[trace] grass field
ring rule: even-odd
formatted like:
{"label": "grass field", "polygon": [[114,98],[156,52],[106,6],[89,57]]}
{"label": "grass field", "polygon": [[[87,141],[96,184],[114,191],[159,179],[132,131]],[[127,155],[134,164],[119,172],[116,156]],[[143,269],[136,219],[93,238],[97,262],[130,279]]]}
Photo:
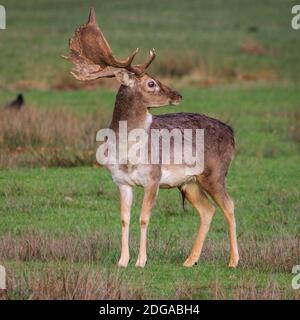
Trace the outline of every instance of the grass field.
{"label": "grass field", "polygon": [[[235,271],[227,268],[228,257],[227,225],[219,209],[218,210],[198,265],[191,269],[182,268],[182,264],[189,253],[198,227],[198,215],[189,205],[184,212],[178,190],[161,190],[149,227],[149,257],[145,269],[134,268],[138,250],[139,230],[138,219],[143,190],[137,189],[132,213],[131,234],[131,260],[127,269],[121,271],[116,265],[119,257],[121,229],[117,188],[106,171],[94,166],[90,156],[80,155],[85,149],[71,139],[59,140],[65,132],[55,128],[56,140],[48,144],[49,133],[39,140],[43,125],[35,127],[35,132],[30,131],[35,119],[48,120],[47,126],[51,127],[51,120],[56,121],[55,112],[60,112],[70,125],[77,124],[80,118],[92,130],[108,123],[113,107],[115,91],[98,82],[91,88],[71,88],[75,85],[67,76],[70,65],[59,58],[59,54],[67,52],[67,41],[76,26],[85,21],[88,8],[84,1],[53,1],[3,1],[8,15],[7,30],[0,32],[1,68],[0,85],[0,106],[14,97],[16,90],[23,90],[27,104],[21,114],[11,121],[14,129],[9,130],[6,119],[0,119],[0,263],[6,267],[8,275],[8,291],[1,297],[12,299],[65,298],[128,298],[299,299],[300,292],[291,288],[293,265],[300,264],[300,190],[299,151],[300,134],[299,33],[290,29],[290,8],[294,1],[226,1],[226,5],[221,1],[152,1],[151,5],[137,1],[125,1],[95,2],[98,17],[115,51],[122,57],[138,45],[144,53],[153,46],[160,52],[152,70],[181,92],[184,100],[178,107],[165,107],[152,113],[163,113],[180,111],[201,112],[228,122],[235,128],[237,149],[228,177],[228,190],[235,201],[238,237],[241,259],[240,266]],[[58,148],[57,158],[50,152],[46,159],[40,150],[46,143],[48,148]],[[184,55],[196,59],[196,66],[190,65]],[[27,118],[25,110],[31,110],[38,118]],[[81,130],[78,139],[86,139]],[[88,151],[97,147],[90,143]],[[71,149],[67,153],[64,143]],[[169,66],[171,60],[176,66]]]}
{"label": "grass field", "polygon": [[238,78],[255,78],[271,80],[277,79],[299,81],[300,67],[298,62],[299,34],[291,28],[291,8],[295,1],[268,0],[264,1],[231,1],[214,0],[165,1],[153,0],[150,4],[135,0],[126,1],[114,0],[107,2],[74,0],[70,1],[28,0],[22,3],[16,0],[5,0],[1,2],[7,9],[7,31],[1,32],[0,53],[1,87],[13,89],[27,87],[49,88],[61,84],[70,68],[69,64],[58,58],[67,51],[67,42],[77,25],[85,22],[89,6],[94,6],[97,12],[98,20],[117,55],[121,57],[128,54],[137,47],[141,48],[140,59],[144,59],[151,47],[155,48],[159,56],[152,69],[155,73],[175,75],[193,71],[196,66],[200,69],[200,75],[210,83],[224,78],[226,82]]}

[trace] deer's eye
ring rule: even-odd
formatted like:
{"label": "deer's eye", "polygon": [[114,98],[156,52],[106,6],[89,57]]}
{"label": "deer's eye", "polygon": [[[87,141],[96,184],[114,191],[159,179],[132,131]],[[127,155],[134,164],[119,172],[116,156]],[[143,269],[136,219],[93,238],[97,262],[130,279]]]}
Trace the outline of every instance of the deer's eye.
{"label": "deer's eye", "polygon": [[150,80],[150,82],[149,80],[147,84],[149,88],[152,88],[156,87],[156,82],[152,80]]}

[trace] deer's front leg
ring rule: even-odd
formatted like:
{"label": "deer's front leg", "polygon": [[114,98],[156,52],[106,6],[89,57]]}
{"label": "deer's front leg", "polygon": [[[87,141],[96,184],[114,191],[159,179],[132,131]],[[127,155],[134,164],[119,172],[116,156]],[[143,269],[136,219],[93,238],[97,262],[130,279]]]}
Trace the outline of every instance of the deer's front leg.
{"label": "deer's front leg", "polygon": [[130,217],[133,194],[132,191],[132,187],[125,185],[121,185],[119,186],[120,196],[120,206],[121,216],[122,232],[121,255],[120,259],[118,263],[118,266],[123,267],[127,267],[129,260],[130,256],[129,251],[129,231]]}
{"label": "deer's front leg", "polygon": [[140,219],[140,227],[141,231],[140,238],[140,246],[138,258],[136,264],[137,267],[144,267],[146,263],[147,257],[147,253],[146,249],[147,245],[147,230],[151,213],[151,211],[154,205],[158,191],[158,184],[156,183],[151,183],[151,184],[144,188],[144,197],[143,201],[141,214]]}

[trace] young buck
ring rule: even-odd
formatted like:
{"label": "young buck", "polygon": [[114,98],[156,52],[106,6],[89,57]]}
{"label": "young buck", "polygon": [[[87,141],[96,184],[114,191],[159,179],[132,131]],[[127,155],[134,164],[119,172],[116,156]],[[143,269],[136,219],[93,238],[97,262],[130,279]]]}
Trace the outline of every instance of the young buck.
{"label": "young buck", "polygon": [[190,254],[184,263],[185,267],[192,267],[199,259],[205,238],[209,229],[215,210],[208,196],[220,207],[227,221],[229,228],[230,250],[230,258],[229,267],[236,267],[239,259],[236,235],[236,227],[233,202],[226,191],[225,180],[230,163],[233,158],[235,146],[233,131],[231,127],[222,122],[202,114],[186,113],[176,113],[154,116],[149,113],[149,108],[170,105],[176,105],[181,101],[182,96],[145,72],[156,56],[154,49],[150,51],[150,56],[144,64],[133,64],[133,60],[137,52],[137,48],[126,60],[116,60],[108,43],[96,22],[95,11],[91,9],[87,23],[76,30],[74,37],[69,41],[70,55],[65,58],[74,63],[75,67],[71,73],[76,79],[85,81],[101,78],[110,78],[115,77],[121,84],[117,95],[110,127],[118,137],[120,121],[127,121],[127,131],[138,128],[148,132],[152,129],[178,129],[182,132],[186,129],[204,129],[204,163],[203,168],[191,175],[186,173],[185,164],[165,164],[160,161],[158,164],[108,164],[106,165],[119,189],[121,206],[122,240],[121,255],[118,265],[125,268],[129,261],[129,232],[130,214],[133,196],[132,187],[141,186],[145,189],[140,218],[140,247],[136,266],[144,268],[147,258],[146,247],[148,226],[151,213],[160,187],[169,188],[177,187],[183,195],[199,213],[200,219],[200,226]]}

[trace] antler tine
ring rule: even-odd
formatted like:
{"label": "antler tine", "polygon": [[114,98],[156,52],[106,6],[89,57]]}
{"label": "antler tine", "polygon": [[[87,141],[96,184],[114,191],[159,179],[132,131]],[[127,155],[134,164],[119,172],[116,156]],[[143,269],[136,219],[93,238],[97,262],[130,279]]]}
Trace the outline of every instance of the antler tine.
{"label": "antler tine", "polygon": [[144,68],[144,71],[148,68],[155,58],[156,57],[156,53],[154,47],[151,51],[150,49],[149,57],[147,61],[142,65],[142,68]]}
{"label": "antler tine", "polygon": [[91,6],[89,14],[88,23],[93,23],[97,24],[96,17],[95,9],[92,7]]}
{"label": "antler tine", "polygon": [[134,52],[129,56],[131,57],[128,57],[127,61],[127,65],[130,66],[131,66],[133,60],[137,54],[139,50],[139,48],[136,48]]}
{"label": "antler tine", "polygon": [[146,70],[150,65],[155,58],[156,56],[155,50],[153,49],[151,50],[150,51],[149,57],[148,59],[145,63],[136,65],[132,65],[128,70],[133,72],[137,75],[139,76],[143,75],[146,71]]}

